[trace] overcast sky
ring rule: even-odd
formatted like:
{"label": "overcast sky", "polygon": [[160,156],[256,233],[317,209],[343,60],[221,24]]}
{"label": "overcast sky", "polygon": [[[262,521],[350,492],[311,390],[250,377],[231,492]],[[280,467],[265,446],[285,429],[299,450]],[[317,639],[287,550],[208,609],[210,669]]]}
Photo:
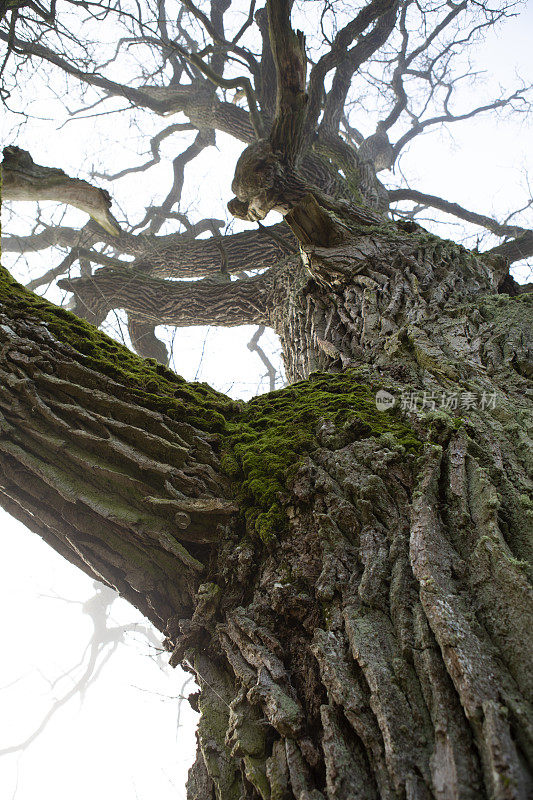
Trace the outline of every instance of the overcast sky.
{"label": "overcast sky", "polygon": [[[54,713],[44,730],[26,748],[0,756],[0,797],[32,800],[144,799],[173,800],[184,797],[185,772],[194,757],[194,714],[184,702],[178,729],[178,699],[185,677],[181,671],[165,669],[152,642],[139,629],[123,636],[111,631],[108,643],[96,659],[94,672],[102,671],[83,697],[76,693]],[[85,651],[94,631],[90,615],[82,604],[95,593],[93,583],[1,511],[0,561],[4,565],[0,591],[3,657],[0,662],[0,749],[13,748],[33,735],[52,706],[73,691],[89,664],[92,650]],[[453,127],[453,137],[437,133],[426,137],[404,158],[403,169],[410,174],[412,186],[450,199],[477,211],[502,217],[525,198],[525,190],[517,201],[518,185],[531,164],[531,130],[526,121],[495,121],[482,117]],[[37,163],[58,166],[75,175],[86,178],[95,152],[110,163],[108,148],[116,148],[107,133],[108,118],[66,124],[61,102],[51,101],[37,81],[23,90],[35,113],[43,118],[15,130],[20,118],[7,113],[0,122],[3,143],[28,148]],[[201,329],[179,329],[174,340],[173,367],[187,379],[205,380],[236,397],[247,398],[267,388],[262,365],[245,347],[254,329]],[[531,3],[522,15],[490,38],[477,55],[478,63],[507,87],[514,82],[515,68],[533,83],[531,56],[533,9]],[[236,158],[243,145],[217,134],[218,149],[205,150],[193,181],[187,180],[187,202],[198,204],[207,216],[222,217]],[[174,141],[163,148],[164,162],[147,176],[121,180],[118,199],[139,215],[160,186],[168,187],[168,161],[182,147]],[[141,162],[140,141],[125,136],[123,148],[111,151],[113,169]],[[108,627],[145,625],[135,610],[119,599],[112,606]],[[17,204],[4,233],[26,232],[32,218],[32,204]],[[36,275],[50,268],[49,252],[35,256],[31,265]],[[6,256],[3,263],[25,282],[28,278],[25,265]],[[83,225],[85,216],[69,210],[62,224]],[[273,333],[267,334],[265,346],[275,359],[279,347]],[[163,126],[160,119],[144,114],[144,125],[152,125],[154,133]],[[101,668],[101,662],[115,645],[113,654]],[[127,124],[114,115],[112,126]],[[446,235],[453,239],[457,228],[451,226]]]}

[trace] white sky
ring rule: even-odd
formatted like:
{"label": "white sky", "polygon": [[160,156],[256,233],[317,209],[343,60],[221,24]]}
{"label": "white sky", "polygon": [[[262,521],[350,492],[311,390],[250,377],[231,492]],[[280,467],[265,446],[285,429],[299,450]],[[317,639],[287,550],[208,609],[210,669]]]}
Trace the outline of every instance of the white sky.
{"label": "white sky", "polygon": [[[153,646],[139,633],[120,644],[83,700],[76,696],[59,710],[36,740],[23,752],[0,756],[0,797],[21,800],[89,800],[95,797],[131,800],[184,798],[185,775],[194,753],[194,712],[183,702],[181,727],[177,730],[177,709],[184,673],[162,668],[155,659]],[[20,743],[35,730],[55,700],[66,694],[83,671],[83,666],[53,687],[53,683],[79,662],[92,633],[91,621],[79,605],[93,594],[92,582],[1,511],[0,557],[4,567],[0,590],[3,656],[0,662],[0,750]],[[453,200],[479,212],[502,217],[526,199],[523,176],[531,164],[531,130],[525,120],[490,121],[487,116],[453,126],[452,133],[425,136],[401,163],[413,187]],[[33,109],[44,118],[13,131],[19,119],[7,113],[0,122],[2,141],[29,149],[37,163],[61,167],[71,174],[86,177],[95,156],[114,170],[143,161],[136,138],[124,136],[120,148],[110,140],[108,127],[127,124],[116,115],[60,126],[65,117],[59,101],[50,101],[37,82],[25,89],[26,100],[33,96]],[[266,389],[263,366],[245,347],[253,328],[224,330],[178,329],[173,352],[175,370],[188,379],[206,380],[219,389],[246,398]],[[184,199],[209,216],[223,217],[236,158],[243,146],[218,133],[218,149],[205,150]],[[515,68],[533,83],[531,56],[533,5],[529,4],[521,16],[487,41],[476,59],[506,87],[514,82]],[[112,195],[139,218],[152,193],[164,198],[169,182],[168,160],[183,148],[176,137],[162,147],[164,162],[148,174],[123,179]],[[33,204],[17,204],[6,232],[25,232],[32,218]],[[139,614],[120,599],[112,607],[114,624],[142,623]],[[24,265],[6,254],[3,262],[23,281],[28,280]],[[50,254],[37,254],[31,266],[35,275],[50,268]],[[162,129],[164,121],[142,113],[143,132]],[[85,216],[69,210],[62,224],[83,225]],[[274,354],[279,349],[274,334],[268,334],[265,348]],[[456,229],[451,226],[445,234],[453,239]]]}

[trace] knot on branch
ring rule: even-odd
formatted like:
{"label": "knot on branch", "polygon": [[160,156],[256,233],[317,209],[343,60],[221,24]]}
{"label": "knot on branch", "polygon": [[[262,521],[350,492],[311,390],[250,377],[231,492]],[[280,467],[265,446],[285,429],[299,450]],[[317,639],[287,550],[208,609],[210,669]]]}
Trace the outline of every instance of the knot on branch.
{"label": "knot on branch", "polygon": [[228,208],[233,215],[243,219],[255,221],[264,219],[272,209],[284,215],[304,196],[308,188],[291,163],[284,159],[282,154],[273,150],[270,141],[263,139],[249,145],[239,157],[231,187],[236,196],[228,204]]}

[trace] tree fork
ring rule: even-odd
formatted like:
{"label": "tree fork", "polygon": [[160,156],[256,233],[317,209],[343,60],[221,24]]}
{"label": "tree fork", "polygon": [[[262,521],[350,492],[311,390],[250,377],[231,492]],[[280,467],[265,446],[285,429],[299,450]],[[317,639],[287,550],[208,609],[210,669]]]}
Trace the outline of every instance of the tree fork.
{"label": "tree fork", "polygon": [[[190,775],[188,797],[249,798],[453,797],[526,798],[531,787],[530,665],[531,593],[526,579],[529,518],[527,460],[531,414],[525,402],[529,298],[489,295],[497,280],[481,260],[437,242],[370,233],[338,248],[311,248],[305,257],[316,278],[293,283],[315,326],[319,307],[325,323],[320,351],[334,371],[340,350],[336,325],[326,326],[325,299],[341,318],[362,316],[358,369],[317,376],[251,402],[242,409],[209,389],[191,387],[165,370],[143,362],[76,319],[4,280],[2,298],[3,373],[2,504],[31,520],[64,555],[116,587],[166,632],[173,661],[193,670],[201,688],[198,760]],[[496,409],[473,408],[460,420],[443,411],[403,414],[376,410],[374,395],[379,386],[393,393],[426,388],[497,392]],[[391,332],[392,320],[415,320],[401,337]],[[413,279],[433,264],[429,286]],[[453,285],[460,303],[445,306]],[[428,311],[438,297],[444,304],[437,314]],[[105,357],[99,361],[94,335]]]}
{"label": "tree fork", "polygon": [[[67,313],[56,310],[6,280],[0,288],[1,389],[0,501],[26,518],[66,555],[115,586],[165,631],[172,662],[192,671],[199,685],[198,757],[188,779],[189,800],[478,800],[527,800],[533,793],[531,525],[531,406],[532,296],[497,294],[508,278],[505,254],[482,257],[413,226],[394,225],[366,207],[313,190],[293,167],[294,153],[253,146],[262,170],[237,182],[239,210],[258,215],[281,206],[301,245],[301,259],[280,272],[265,303],[269,323],[279,332],[291,386],[239,405],[205,387],[190,385],[160,367],[141,361]],[[390,402],[385,411],[375,403],[378,391]],[[278,65],[284,53],[272,42]]]}

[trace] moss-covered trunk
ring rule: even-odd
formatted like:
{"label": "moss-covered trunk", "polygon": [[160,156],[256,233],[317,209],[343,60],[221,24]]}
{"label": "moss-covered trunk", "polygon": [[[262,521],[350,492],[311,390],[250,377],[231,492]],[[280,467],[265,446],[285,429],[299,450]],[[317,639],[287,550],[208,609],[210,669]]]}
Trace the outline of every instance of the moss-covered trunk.
{"label": "moss-covered trunk", "polygon": [[0,287],[0,503],[79,567],[113,585],[163,630],[173,659],[195,673],[200,687],[199,753],[189,779],[189,800],[287,800],[373,798],[528,798],[532,792],[531,655],[532,604],[528,572],[531,545],[530,404],[531,297],[497,295],[497,266],[415,229],[408,233],[388,225],[358,228],[350,219],[328,247],[305,244],[301,269],[282,274],[270,320],[282,337],[291,387],[244,404],[236,404],[205,386],[190,385],[155,363],[143,362],[78,319],[28,294],[3,275]]}
{"label": "moss-covered trunk", "polygon": [[199,755],[189,781],[189,797],[351,800],[355,798],[530,798],[533,792],[531,539],[531,372],[532,296],[497,295],[500,266],[416,229],[407,232],[387,226],[352,231],[338,247],[304,246],[304,268],[292,274],[272,319],[284,343],[285,361],[294,386],[250,402],[229,442],[225,469],[239,481],[239,499],[247,528],[234,530],[221,546],[209,586],[202,587],[194,622],[169,631],[175,659],[191,665],[200,686]]}

